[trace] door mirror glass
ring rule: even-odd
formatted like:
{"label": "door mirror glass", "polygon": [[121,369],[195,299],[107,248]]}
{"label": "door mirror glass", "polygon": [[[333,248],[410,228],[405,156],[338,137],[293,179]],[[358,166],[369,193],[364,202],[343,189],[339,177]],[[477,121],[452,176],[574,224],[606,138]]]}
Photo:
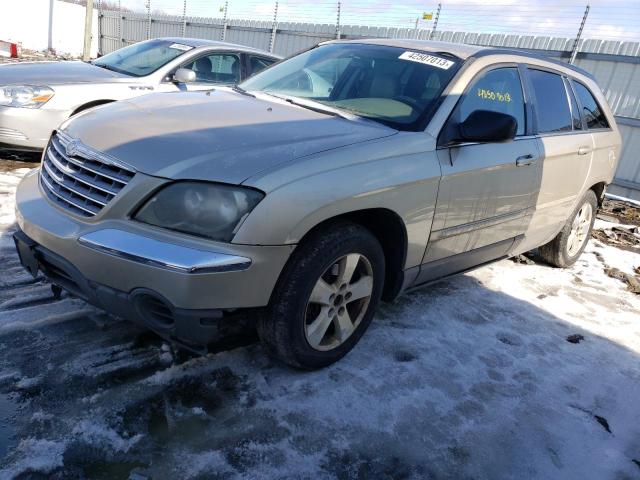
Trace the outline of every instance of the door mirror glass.
{"label": "door mirror glass", "polygon": [[501,142],[511,140],[516,136],[518,127],[517,120],[511,115],[500,112],[485,110],[474,110],[462,123],[458,124],[458,136],[455,140],[459,142]]}
{"label": "door mirror glass", "polygon": [[173,81],[180,83],[190,83],[196,81],[196,73],[192,70],[185,68],[179,68],[173,76]]}

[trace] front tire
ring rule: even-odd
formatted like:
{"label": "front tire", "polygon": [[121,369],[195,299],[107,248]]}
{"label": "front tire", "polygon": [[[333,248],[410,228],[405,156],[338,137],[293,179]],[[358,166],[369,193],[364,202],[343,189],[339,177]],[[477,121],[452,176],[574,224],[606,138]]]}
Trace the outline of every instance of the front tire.
{"label": "front tire", "polygon": [[364,227],[350,222],[341,222],[315,232],[298,247],[287,264],[275,289],[269,306],[258,322],[258,332],[261,340],[273,355],[291,366],[310,370],[328,366],[346,355],[355,345],[369,326],[380,299],[385,275],[385,262],[383,250],[374,235]]}
{"label": "front tire", "polygon": [[539,252],[543,259],[548,263],[556,267],[565,268],[574,264],[578,259],[584,250],[589,240],[595,219],[598,206],[597,197],[593,191],[589,190],[585,194],[561,231],[551,242],[540,247]]}

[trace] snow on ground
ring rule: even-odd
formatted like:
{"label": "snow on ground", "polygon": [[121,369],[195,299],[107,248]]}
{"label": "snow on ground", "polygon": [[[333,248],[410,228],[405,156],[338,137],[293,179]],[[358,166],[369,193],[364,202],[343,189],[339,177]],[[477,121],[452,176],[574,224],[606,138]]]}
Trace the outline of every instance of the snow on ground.
{"label": "snow on ground", "polygon": [[[640,477],[640,297],[627,291],[623,283],[603,274],[604,263],[629,271],[640,264],[640,255],[591,241],[581,260],[571,269],[557,270],[540,263],[525,265],[504,261],[410,294],[391,305],[384,305],[359,345],[337,365],[311,374],[294,371],[270,359],[258,343],[202,357],[175,356],[158,338],[68,297],[55,302],[41,280],[34,280],[22,271],[9,239],[13,221],[12,191],[25,168],[0,174],[0,352],[0,426],[0,477],[127,478],[132,470],[153,478],[245,478],[636,479]],[[585,337],[578,344],[566,341],[571,334]]]}

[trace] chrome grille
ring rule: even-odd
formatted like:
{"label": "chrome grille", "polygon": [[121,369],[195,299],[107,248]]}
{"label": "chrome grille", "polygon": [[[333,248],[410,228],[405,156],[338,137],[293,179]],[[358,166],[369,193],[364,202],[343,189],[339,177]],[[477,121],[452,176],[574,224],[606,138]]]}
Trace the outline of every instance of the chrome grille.
{"label": "chrome grille", "polygon": [[128,183],[135,174],[133,170],[122,165],[104,154],[94,151],[74,140],[62,132],[57,132],[52,138],[43,159],[40,175],[41,184],[50,199],[64,208],[78,215],[92,217],[101,211]]}

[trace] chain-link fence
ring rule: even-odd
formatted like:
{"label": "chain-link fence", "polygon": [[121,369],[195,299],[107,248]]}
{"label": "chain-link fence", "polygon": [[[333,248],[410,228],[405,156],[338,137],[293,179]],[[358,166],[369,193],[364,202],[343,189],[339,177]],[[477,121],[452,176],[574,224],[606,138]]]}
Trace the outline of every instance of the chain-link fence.
{"label": "chain-link fence", "polygon": [[287,56],[311,47],[319,42],[339,38],[353,39],[371,37],[427,39],[471,44],[532,50],[573,63],[593,73],[604,90],[618,120],[624,139],[621,163],[616,176],[616,183],[624,196],[640,197],[640,3],[632,5],[610,1],[608,7],[565,2],[561,5],[535,9],[507,0],[488,6],[478,3],[433,3],[424,5],[375,3],[358,0],[332,2],[325,0],[310,1],[286,0],[267,2],[232,0],[216,2],[208,0],[96,0],[99,11],[100,51],[105,53],[142,40],[159,37],[192,37],[223,41],[250,46]]}

